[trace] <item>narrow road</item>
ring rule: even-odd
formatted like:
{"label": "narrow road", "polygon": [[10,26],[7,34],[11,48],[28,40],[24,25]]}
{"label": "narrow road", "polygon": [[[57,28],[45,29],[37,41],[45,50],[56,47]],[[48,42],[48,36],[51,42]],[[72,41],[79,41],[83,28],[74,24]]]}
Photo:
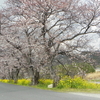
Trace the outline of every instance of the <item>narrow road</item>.
{"label": "narrow road", "polygon": [[50,91],[38,89],[34,88],[21,86],[8,84],[2,83],[0,83],[0,100],[100,100],[100,94],[96,95],[97,94],[90,94],[74,93],[62,93]]}

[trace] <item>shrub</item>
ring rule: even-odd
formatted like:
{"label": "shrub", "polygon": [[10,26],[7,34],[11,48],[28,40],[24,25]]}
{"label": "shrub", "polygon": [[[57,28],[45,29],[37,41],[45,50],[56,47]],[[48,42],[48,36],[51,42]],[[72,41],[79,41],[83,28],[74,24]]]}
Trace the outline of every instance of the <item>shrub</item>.
{"label": "shrub", "polygon": [[14,80],[9,80],[8,84],[9,83],[14,84]]}
{"label": "shrub", "polygon": [[[91,83],[79,77],[76,77],[76,76],[73,78],[66,76],[62,77],[62,78],[59,82],[57,86],[58,89],[62,89],[65,88],[65,89],[69,88],[84,89],[100,89],[100,84]],[[47,87],[48,85],[53,83],[53,80],[49,79],[40,79],[39,81],[39,85],[37,86],[43,87]],[[19,85],[29,85],[31,82],[31,80],[27,79],[19,79],[17,83]],[[2,79],[0,79],[0,82],[9,83],[10,83],[14,84],[14,80]]]}
{"label": "shrub", "polygon": [[72,81],[71,77],[67,76],[66,76],[62,77],[62,78],[59,82],[57,86],[57,88],[61,89],[62,88],[70,88],[71,87],[71,83]]}
{"label": "shrub", "polygon": [[6,83],[10,82],[9,81],[8,79],[1,79],[0,81]]}
{"label": "shrub", "polygon": [[[17,83],[19,85],[29,85],[31,82],[31,80],[27,79],[19,79]],[[0,79],[0,82],[7,83],[9,83],[14,84],[14,80],[2,79]]]}
{"label": "shrub", "polygon": [[30,85],[31,84],[31,80],[29,79],[27,79],[24,83],[24,85]]}
{"label": "shrub", "polygon": [[100,89],[100,84],[90,83],[89,82],[85,80],[80,77],[73,77],[75,78],[65,77],[67,78],[63,78],[62,81],[61,79],[57,86],[57,88],[61,89],[64,88],[70,88],[83,89]]}
{"label": "shrub", "polygon": [[70,81],[67,83],[66,81],[60,80],[60,81],[57,86],[57,88],[61,89],[64,88],[70,88],[71,86],[70,82],[72,81]]}
{"label": "shrub", "polygon": [[71,86],[71,88],[79,88],[77,89],[84,88],[85,90],[87,83],[87,81],[86,81],[80,77],[74,77],[74,79],[72,79]]}
{"label": "shrub", "polygon": [[28,85],[32,82],[30,80],[26,79],[19,79],[17,83],[19,85]]}
{"label": "shrub", "polygon": [[49,79],[40,79],[39,82],[40,85],[48,86],[48,85],[53,83],[53,80]]}

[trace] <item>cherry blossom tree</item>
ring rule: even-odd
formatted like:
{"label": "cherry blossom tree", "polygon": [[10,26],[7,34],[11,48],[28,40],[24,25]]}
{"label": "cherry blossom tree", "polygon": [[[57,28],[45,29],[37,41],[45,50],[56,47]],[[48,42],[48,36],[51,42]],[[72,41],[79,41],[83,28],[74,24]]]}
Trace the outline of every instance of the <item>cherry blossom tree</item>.
{"label": "cherry blossom tree", "polygon": [[4,9],[3,13],[4,23],[2,26],[2,33],[1,33],[5,38],[6,41],[12,46],[14,54],[19,54],[16,56],[19,56],[17,60],[19,59],[23,66],[26,66],[31,69],[31,77],[33,85],[39,83],[34,81],[37,80],[38,82],[39,76],[37,79],[38,74],[39,66],[48,66],[51,76],[54,81],[53,85],[56,86],[59,79],[55,72],[55,70],[53,67],[53,63],[59,54],[70,54],[72,55],[78,52],[87,47],[87,40],[89,35],[87,34],[93,34],[100,33],[99,30],[93,30],[93,26],[98,27],[100,23],[98,20],[100,11],[100,1],[98,0],[90,0],[90,1],[86,3],[82,3],[81,0],[7,0],[7,8]]}

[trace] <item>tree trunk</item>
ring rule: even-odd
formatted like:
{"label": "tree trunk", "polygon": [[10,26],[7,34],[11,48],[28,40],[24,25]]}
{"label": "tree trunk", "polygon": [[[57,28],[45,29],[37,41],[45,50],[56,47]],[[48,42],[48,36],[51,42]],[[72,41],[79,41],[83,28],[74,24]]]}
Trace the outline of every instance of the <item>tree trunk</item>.
{"label": "tree trunk", "polygon": [[52,67],[51,65],[50,69],[50,73],[51,77],[53,80],[53,87],[56,87],[59,81],[60,81],[60,77],[56,75],[56,74],[53,68]]}
{"label": "tree trunk", "polygon": [[60,77],[55,75],[54,79],[53,80],[53,87],[56,87],[59,82],[61,78]]}
{"label": "tree trunk", "polygon": [[36,70],[38,69],[31,67],[33,66],[30,67],[31,77],[30,75],[31,80],[31,84],[29,85],[37,85],[39,82],[39,71]]}
{"label": "tree trunk", "polygon": [[14,83],[17,83],[18,80],[19,70],[18,68],[15,68],[13,73]]}

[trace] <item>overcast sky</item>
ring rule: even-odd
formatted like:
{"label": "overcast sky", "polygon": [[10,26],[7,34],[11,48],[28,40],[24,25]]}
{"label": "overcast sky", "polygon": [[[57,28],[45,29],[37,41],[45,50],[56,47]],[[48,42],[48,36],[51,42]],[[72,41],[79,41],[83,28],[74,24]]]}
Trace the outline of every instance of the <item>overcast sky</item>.
{"label": "overcast sky", "polygon": [[0,7],[1,9],[4,4],[4,2],[7,0],[0,0]]}

